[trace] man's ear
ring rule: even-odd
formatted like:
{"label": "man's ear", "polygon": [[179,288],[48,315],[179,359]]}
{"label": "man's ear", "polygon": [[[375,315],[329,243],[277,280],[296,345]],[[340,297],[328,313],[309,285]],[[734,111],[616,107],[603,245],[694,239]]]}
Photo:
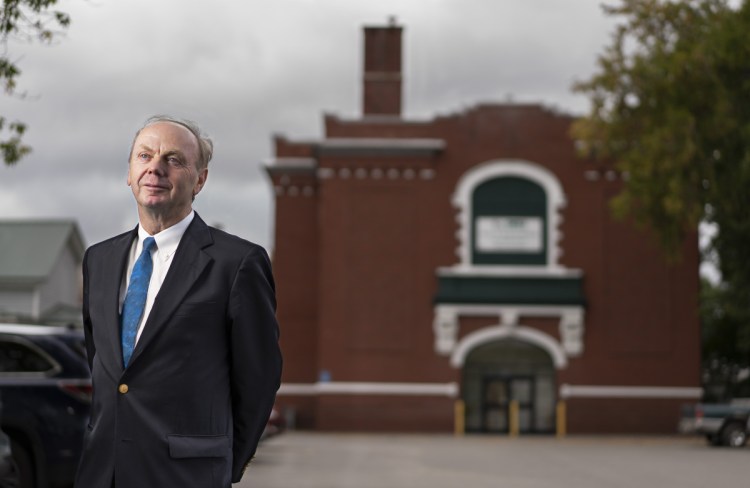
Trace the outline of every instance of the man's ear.
{"label": "man's ear", "polygon": [[130,173],[132,156],[132,152],[131,150],[131,155],[129,155],[127,163],[126,172],[126,182],[128,186],[131,186],[131,173]]}
{"label": "man's ear", "polygon": [[204,168],[198,172],[198,179],[194,187],[193,192],[193,198],[201,191],[205,184],[208,176],[208,168]]}

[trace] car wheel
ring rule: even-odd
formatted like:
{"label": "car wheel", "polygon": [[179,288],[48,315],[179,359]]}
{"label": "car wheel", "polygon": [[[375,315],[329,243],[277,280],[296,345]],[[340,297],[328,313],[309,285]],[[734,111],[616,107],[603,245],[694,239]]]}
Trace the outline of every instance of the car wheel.
{"label": "car wheel", "polygon": [[34,477],[33,462],[30,453],[24,446],[13,440],[11,440],[11,450],[17,473],[19,482],[18,484],[19,488],[35,488]]}
{"label": "car wheel", "polygon": [[743,425],[738,423],[731,423],[724,427],[722,434],[722,441],[725,446],[737,448],[744,446],[747,440],[747,434]]}

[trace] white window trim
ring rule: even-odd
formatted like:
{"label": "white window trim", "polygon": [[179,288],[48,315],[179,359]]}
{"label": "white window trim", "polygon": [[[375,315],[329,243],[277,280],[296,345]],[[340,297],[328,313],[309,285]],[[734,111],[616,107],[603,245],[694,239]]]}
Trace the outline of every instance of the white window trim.
{"label": "white window trim", "polygon": [[546,193],[547,199],[547,250],[548,254],[546,268],[551,269],[559,268],[559,259],[562,253],[559,245],[562,235],[558,228],[562,221],[561,210],[566,204],[566,199],[559,181],[553,173],[538,164],[522,160],[492,160],[477,166],[463,175],[458,183],[452,199],[452,204],[459,209],[458,217],[459,229],[458,233],[459,245],[456,253],[460,261],[459,267],[470,268],[474,267],[471,261],[471,225],[473,218],[472,195],[477,186],[486,181],[500,177],[518,177],[527,179],[540,185]]}

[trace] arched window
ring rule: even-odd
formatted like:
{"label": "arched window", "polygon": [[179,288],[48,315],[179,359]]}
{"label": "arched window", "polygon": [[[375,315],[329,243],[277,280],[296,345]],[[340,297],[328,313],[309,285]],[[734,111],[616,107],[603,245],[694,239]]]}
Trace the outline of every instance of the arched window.
{"label": "arched window", "polygon": [[546,193],[542,187],[529,179],[512,176],[504,176],[485,181],[475,188],[472,195],[472,212],[474,217],[471,223],[471,262],[475,265],[547,265],[547,216]]}
{"label": "arched window", "polygon": [[459,247],[457,251],[461,267],[494,266],[530,266],[550,268],[558,268],[560,252],[558,245],[561,236],[558,227],[561,220],[560,211],[565,205],[565,198],[559,181],[549,170],[531,162],[515,160],[496,160],[478,166],[466,173],[459,182],[453,197],[453,203],[459,210]]}

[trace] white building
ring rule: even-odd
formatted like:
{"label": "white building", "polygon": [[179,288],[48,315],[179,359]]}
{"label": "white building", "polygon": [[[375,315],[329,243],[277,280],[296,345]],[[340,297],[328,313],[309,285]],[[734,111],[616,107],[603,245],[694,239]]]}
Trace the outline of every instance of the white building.
{"label": "white building", "polygon": [[77,223],[73,220],[0,220],[0,317],[3,321],[36,322],[55,324],[81,323],[80,307],[82,286],[81,267],[85,246]]}

